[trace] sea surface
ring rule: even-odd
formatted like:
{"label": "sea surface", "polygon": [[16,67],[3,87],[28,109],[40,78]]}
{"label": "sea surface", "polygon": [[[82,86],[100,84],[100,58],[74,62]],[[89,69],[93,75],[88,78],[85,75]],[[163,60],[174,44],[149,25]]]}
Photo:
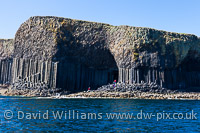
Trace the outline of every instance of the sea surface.
{"label": "sea surface", "polygon": [[[65,132],[200,132],[200,101],[194,100],[146,100],[124,99],[52,99],[38,98],[8,97],[0,96],[0,132],[36,132],[40,131]],[[123,117],[119,117],[120,113]]]}

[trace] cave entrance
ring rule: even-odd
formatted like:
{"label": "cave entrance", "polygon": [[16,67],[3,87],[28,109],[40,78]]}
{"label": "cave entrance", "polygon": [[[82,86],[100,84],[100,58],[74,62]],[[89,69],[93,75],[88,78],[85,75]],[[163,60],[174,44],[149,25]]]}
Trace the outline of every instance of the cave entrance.
{"label": "cave entrance", "polygon": [[[95,89],[94,90],[103,85],[106,85],[110,83],[113,83],[114,80],[118,81],[118,69],[117,64],[113,56],[109,50],[109,49],[96,48],[96,45],[100,45],[98,44],[95,45],[91,45],[91,47],[83,47],[82,49],[78,49],[77,51],[81,51],[76,56],[72,56],[72,55],[64,57],[62,59],[58,60],[59,64],[58,63],[57,83],[57,87],[72,92],[84,91],[88,90],[89,86],[91,90]],[[56,59],[62,58],[59,55],[67,51],[62,51],[66,48],[59,47],[59,51],[57,53],[58,58]],[[86,54],[84,50],[88,51]],[[80,45],[80,47],[82,46],[84,45]]]}
{"label": "cave entrance", "polygon": [[118,70],[114,70],[113,72],[113,76],[114,80],[116,80],[118,83]]}
{"label": "cave entrance", "polygon": [[118,70],[112,70],[112,71],[108,73],[108,83],[113,83],[113,82],[115,79],[118,83]]}

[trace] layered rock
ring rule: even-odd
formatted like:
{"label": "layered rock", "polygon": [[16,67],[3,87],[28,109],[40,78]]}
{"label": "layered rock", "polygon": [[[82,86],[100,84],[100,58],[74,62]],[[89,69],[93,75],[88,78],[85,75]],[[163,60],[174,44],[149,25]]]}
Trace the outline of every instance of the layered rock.
{"label": "layered rock", "polygon": [[[31,80],[31,82],[37,83],[41,82],[46,84],[50,87],[57,87],[72,91],[79,91],[87,89],[89,87],[96,88],[102,85],[109,83],[118,78],[118,81],[131,84],[150,83],[155,83],[160,86],[172,89],[177,89],[196,88],[200,87],[200,40],[196,35],[174,33],[147,28],[124,26],[116,26],[100,23],[77,20],[55,17],[37,17],[32,17],[21,25],[16,34],[14,42],[14,52],[12,57],[15,59],[13,65],[18,63],[17,67],[13,67],[13,82],[20,77],[21,78],[30,81],[28,77],[38,74],[37,80]],[[30,67],[31,61],[36,63],[35,67]],[[45,62],[50,62],[46,64]]]}

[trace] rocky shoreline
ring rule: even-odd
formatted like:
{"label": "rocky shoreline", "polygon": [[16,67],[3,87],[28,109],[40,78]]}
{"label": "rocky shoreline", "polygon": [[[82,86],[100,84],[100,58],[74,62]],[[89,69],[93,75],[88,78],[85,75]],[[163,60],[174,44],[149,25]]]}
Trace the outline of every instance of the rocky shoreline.
{"label": "rocky shoreline", "polygon": [[122,99],[177,99],[181,100],[186,99],[196,100],[200,100],[200,93],[186,92],[182,92],[171,94],[161,94],[157,93],[143,92],[100,92],[93,91],[89,92],[82,92],[73,94],[65,95],[58,97],[53,97],[56,98],[105,98]]}
{"label": "rocky shoreline", "polygon": [[9,96],[15,96],[36,97],[40,97],[59,98],[57,99],[64,98],[102,98],[123,99],[181,99],[189,99],[200,100],[200,92],[188,92],[175,90],[171,90],[163,88],[157,85],[152,83],[148,84],[130,84],[132,85],[121,83],[117,83],[114,88],[113,84],[105,85],[101,87],[96,90],[90,90],[76,93],[64,92],[59,89],[48,89],[44,87],[45,88],[34,88],[30,89],[24,88],[18,88],[12,89],[14,88],[4,86],[3,88],[1,85],[0,94],[0,95]]}
{"label": "rocky shoreline", "polygon": [[81,92],[73,94],[66,95],[65,97],[69,97],[78,98],[76,97],[83,98],[119,98],[124,99],[122,98],[137,99],[193,99],[200,100],[200,92],[188,92],[175,90],[171,90],[164,88],[161,87],[153,83],[148,83],[150,84],[145,83],[137,84],[132,84],[118,83],[114,88],[113,84],[107,85],[101,87],[96,90]]}

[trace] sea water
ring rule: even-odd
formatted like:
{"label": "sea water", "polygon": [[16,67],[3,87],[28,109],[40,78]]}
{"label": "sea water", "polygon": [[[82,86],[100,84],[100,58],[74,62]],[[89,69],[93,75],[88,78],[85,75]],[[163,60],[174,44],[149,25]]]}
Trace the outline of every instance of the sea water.
{"label": "sea water", "polygon": [[36,98],[8,97],[0,96],[0,132],[5,131],[34,132],[38,131],[77,132],[168,132],[172,131],[181,132],[200,132],[200,101],[194,100],[150,100],[128,99],[58,99]]}

